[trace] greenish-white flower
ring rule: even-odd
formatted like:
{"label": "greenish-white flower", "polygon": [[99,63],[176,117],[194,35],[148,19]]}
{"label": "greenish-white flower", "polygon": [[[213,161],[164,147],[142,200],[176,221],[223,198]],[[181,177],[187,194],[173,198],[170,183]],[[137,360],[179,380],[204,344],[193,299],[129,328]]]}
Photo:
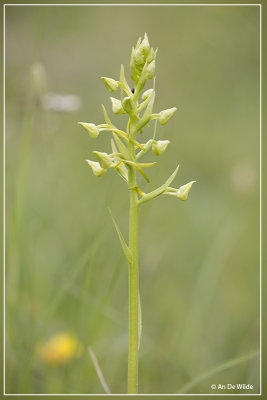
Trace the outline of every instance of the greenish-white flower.
{"label": "greenish-white flower", "polygon": [[182,186],[178,189],[177,188],[176,197],[179,199],[183,201],[185,201],[188,197],[189,192],[192,186],[196,181],[192,181]]}
{"label": "greenish-white flower", "polygon": [[99,131],[95,124],[91,123],[79,122],[77,123],[82,126],[89,134],[94,140],[99,134]]}
{"label": "greenish-white flower", "polygon": [[147,60],[145,60],[149,63],[150,63],[154,60],[155,60],[157,52],[157,49],[155,52],[153,48],[150,48],[149,55],[148,53]]}
{"label": "greenish-white flower", "polygon": [[145,32],[144,38],[139,47],[139,50],[144,54],[145,58],[147,57],[150,49],[150,46],[148,38],[146,33]]}
{"label": "greenish-white flower", "polygon": [[133,55],[134,61],[135,65],[136,63],[137,69],[139,66],[143,66],[145,62],[145,58],[143,53],[141,49],[139,48],[135,50],[134,51]]}
{"label": "greenish-white flower", "polygon": [[131,98],[129,97],[125,97],[122,102],[122,106],[124,110],[128,113],[132,111],[133,107],[133,102]]}
{"label": "greenish-white flower", "polygon": [[105,174],[107,170],[101,167],[99,162],[95,162],[90,160],[86,160],[89,165],[92,169],[94,175],[99,177]]}
{"label": "greenish-white flower", "polygon": [[98,159],[100,165],[103,169],[107,169],[113,166],[113,160],[112,156],[111,156],[105,152],[103,152],[93,151],[93,152],[96,156]]}
{"label": "greenish-white flower", "polygon": [[149,89],[145,91],[142,95],[142,100],[145,101],[154,91],[154,89]]}
{"label": "greenish-white flower", "polygon": [[159,113],[159,117],[158,120],[161,125],[165,125],[172,116],[177,110],[177,108],[175,107],[172,108],[164,110]]}
{"label": "greenish-white flower", "polygon": [[110,92],[114,92],[118,87],[119,85],[118,81],[114,80],[115,79],[105,77],[101,77],[101,79],[106,87]]}
{"label": "greenish-white flower", "polygon": [[144,152],[146,152],[151,148],[153,141],[153,139],[148,140],[144,145],[143,144]]}
{"label": "greenish-white flower", "polygon": [[155,73],[155,60],[154,60],[148,65],[147,70],[147,77],[148,79],[152,79],[154,77]]}
{"label": "greenish-white flower", "polygon": [[110,98],[112,105],[112,111],[116,114],[118,115],[124,113],[124,109],[123,109],[121,101],[115,98],[111,97]]}
{"label": "greenish-white flower", "polygon": [[[146,32],[143,40],[139,39],[135,48],[133,48],[132,53],[131,60],[130,64],[133,75],[135,78],[139,75],[140,75],[146,62],[149,64],[154,60],[156,56],[156,52],[151,48],[148,39]],[[153,64],[152,64],[149,71],[149,76],[150,76],[155,73],[153,71],[154,67]]]}
{"label": "greenish-white flower", "polygon": [[160,141],[154,141],[152,145],[152,150],[155,155],[160,155],[165,151],[167,147],[170,142],[169,140],[164,140]]}

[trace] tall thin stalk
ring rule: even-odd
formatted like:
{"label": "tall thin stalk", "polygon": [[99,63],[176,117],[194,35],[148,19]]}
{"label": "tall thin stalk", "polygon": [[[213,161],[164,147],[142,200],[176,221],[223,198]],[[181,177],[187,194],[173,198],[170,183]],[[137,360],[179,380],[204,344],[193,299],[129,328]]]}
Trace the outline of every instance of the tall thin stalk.
{"label": "tall thin stalk", "polygon": [[129,340],[128,363],[128,393],[134,394],[137,393],[138,383],[138,319],[140,318],[138,314],[139,277],[138,254],[138,237],[139,215],[139,208],[136,190],[132,189],[136,183],[136,173],[132,167],[129,171],[129,181],[130,203],[129,233],[129,247],[133,256],[132,261],[129,265]]}
{"label": "tall thin stalk", "polygon": [[117,115],[128,114],[129,118],[125,132],[117,128],[112,122],[104,106],[102,105],[105,120],[104,124],[96,125],[92,123],[78,122],[94,140],[103,131],[112,132],[111,146],[112,152],[108,154],[104,152],[93,151],[98,161],[87,160],[95,176],[102,176],[110,169],[114,169],[126,182],[128,186],[130,207],[129,214],[129,240],[126,242],[113,216],[111,215],[125,255],[129,265],[129,339],[128,362],[128,394],[138,394],[138,355],[141,333],[141,309],[139,291],[138,240],[139,218],[139,209],[142,204],[162,194],[174,196],[181,200],[186,200],[194,180],[177,189],[170,186],[178,171],[178,166],[164,184],[148,193],[142,191],[137,180],[138,171],[148,183],[149,179],[143,169],[154,166],[156,162],[140,163],[139,159],[150,150],[157,156],[161,155],[167,148],[170,140],[155,140],[155,129],[153,138],[142,144],[137,140],[137,135],[142,133],[144,129],[154,119],[164,126],[176,111],[176,107],[164,110],[159,113],[153,113],[153,108],[155,97],[155,79],[152,87],[142,93],[141,103],[139,97],[144,88],[147,81],[155,77],[155,63],[157,51],[150,47],[146,33],[143,40],[140,38],[132,51],[130,64],[131,70],[131,76],[135,86],[131,89],[125,77],[123,64],[121,68],[119,81],[110,78],[102,77],[102,81],[111,93],[121,88],[121,100],[111,97],[112,111]]}
{"label": "tall thin stalk", "polygon": [[[128,184],[130,205],[129,226],[129,248],[132,255],[132,259],[129,265],[129,323],[128,367],[128,394],[136,394],[138,390],[138,321],[140,317],[138,314],[139,278],[138,253],[138,239],[139,217],[139,213],[138,196],[136,190],[136,170],[131,166],[128,167]],[[129,143],[128,145],[131,155],[136,163],[136,157],[133,143]],[[132,131],[134,131],[135,125],[133,122]]]}

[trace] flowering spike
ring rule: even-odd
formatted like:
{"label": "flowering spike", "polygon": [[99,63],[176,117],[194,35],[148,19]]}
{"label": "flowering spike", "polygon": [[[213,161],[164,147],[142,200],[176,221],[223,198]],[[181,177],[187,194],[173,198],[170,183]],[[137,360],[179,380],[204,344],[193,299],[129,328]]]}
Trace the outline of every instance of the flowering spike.
{"label": "flowering spike", "polygon": [[[129,231],[129,244],[125,241],[113,217],[112,218],[126,257],[129,263],[129,338],[128,381],[128,394],[138,394],[138,350],[140,342],[141,328],[141,313],[138,277],[138,241],[139,209],[142,204],[163,194],[175,196],[181,200],[186,200],[194,180],[176,190],[170,186],[178,171],[179,165],[165,183],[156,189],[146,193],[138,186],[138,171],[149,183],[149,178],[143,170],[147,167],[151,167],[156,163],[152,162],[140,163],[139,158],[150,150],[157,156],[163,153],[169,144],[169,140],[155,140],[157,119],[161,125],[165,125],[178,108],[174,107],[164,110],[159,113],[152,113],[155,99],[155,76],[157,51],[151,47],[146,32],[143,38],[138,39],[136,46],[132,48],[130,61],[131,77],[135,84],[128,85],[125,75],[124,66],[121,64],[119,81],[105,77],[100,78],[111,93],[120,87],[121,99],[110,97],[112,109],[115,114],[128,114],[129,118],[125,125],[127,129],[121,130],[112,123],[104,106],[102,104],[105,122],[96,126],[95,124],[81,122],[80,125],[95,139],[103,131],[112,135],[111,144],[112,154],[98,151],[94,151],[97,161],[87,160],[95,176],[103,176],[109,168],[114,169],[126,182],[129,190],[130,206]],[[154,131],[145,144],[140,144],[137,136],[154,118],[156,121]],[[153,79],[153,89],[144,89],[148,79]],[[142,101],[138,100],[142,95]]]}

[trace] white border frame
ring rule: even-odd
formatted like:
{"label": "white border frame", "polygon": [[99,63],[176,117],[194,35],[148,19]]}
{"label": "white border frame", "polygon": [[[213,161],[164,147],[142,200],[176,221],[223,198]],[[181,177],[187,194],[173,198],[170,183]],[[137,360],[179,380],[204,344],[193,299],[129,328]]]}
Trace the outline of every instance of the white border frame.
{"label": "white border frame", "polygon": [[[156,4],[137,4],[94,4],[63,4],[53,3],[51,4],[4,4],[3,7],[3,395],[6,396],[261,396],[262,394],[262,169],[261,171],[262,165],[262,3],[250,4],[204,4],[206,3],[198,4]],[[260,110],[260,393],[239,393],[229,394],[225,393],[193,394],[132,394],[51,394],[19,394],[5,393],[5,7],[8,6],[74,6],[95,6],[99,7],[104,6],[122,6],[120,7],[131,6],[139,7],[146,6],[170,7],[183,6],[229,6],[243,6],[260,7],[260,19],[259,23],[260,31]]]}

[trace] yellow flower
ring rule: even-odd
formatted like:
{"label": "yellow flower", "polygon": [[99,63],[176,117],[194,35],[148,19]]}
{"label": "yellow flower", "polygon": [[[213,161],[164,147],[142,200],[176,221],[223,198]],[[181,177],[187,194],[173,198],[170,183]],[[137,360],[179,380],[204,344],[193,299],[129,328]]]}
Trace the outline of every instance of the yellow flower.
{"label": "yellow flower", "polygon": [[52,336],[49,340],[38,346],[38,352],[40,357],[45,364],[55,366],[66,364],[68,362],[73,358],[81,356],[82,352],[82,346],[80,342],[72,335],[68,333],[59,333]]}

